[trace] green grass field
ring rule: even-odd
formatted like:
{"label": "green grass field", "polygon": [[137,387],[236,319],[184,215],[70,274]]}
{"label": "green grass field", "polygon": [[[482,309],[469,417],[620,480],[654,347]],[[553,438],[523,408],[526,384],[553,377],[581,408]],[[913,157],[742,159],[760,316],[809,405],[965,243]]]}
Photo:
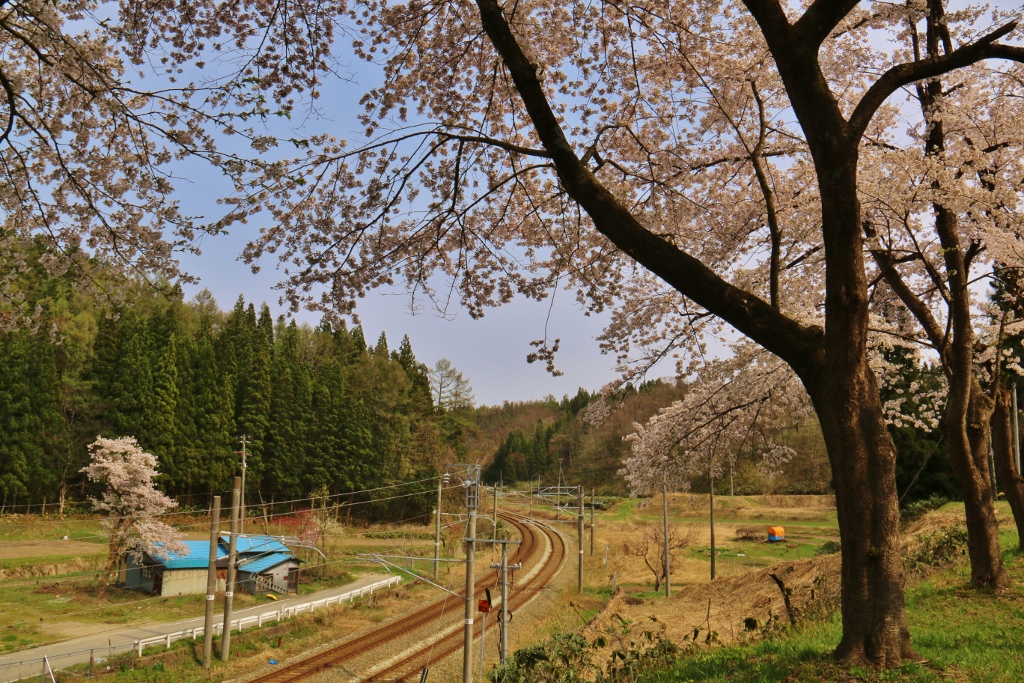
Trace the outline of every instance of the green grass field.
{"label": "green grass field", "polygon": [[969,568],[965,563],[936,573],[909,586],[907,593],[907,612],[913,643],[922,661],[889,671],[842,667],[832,661],[831,652],[839,641],[841,629],[838,615],[819,621],[813,621],[753,644],[692,652],[669,669],[644,679],[644,683],[680,683],[698,681],[709,683],[791,683],[815,682],[926,683],[951,680],[978,683],[1016,683],[1024,679],[1024,558],[1016,550],[1016,535],[1013,531],[1013,548],[1003,554],[1014,584],[1001,595],[978,591],[969,587]]}

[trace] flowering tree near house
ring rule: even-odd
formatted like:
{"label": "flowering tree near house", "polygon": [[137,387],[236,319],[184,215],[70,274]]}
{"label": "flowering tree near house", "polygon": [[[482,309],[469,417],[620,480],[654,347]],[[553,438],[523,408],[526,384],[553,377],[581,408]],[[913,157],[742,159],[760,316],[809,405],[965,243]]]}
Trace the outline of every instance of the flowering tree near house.
{"label": "flowering tree near house", "polygon": [[109,515],[102,525],[109,535],[108,554],[100,580],[101,594],[123,557],[130,555],[140,562],[143,553],[166,558],[169,552],[179,556],[188,554],[189,548],[182,542],[183,535],[155,518],[178,505],[155,488],[153,479],[158,474],[156,457],[142,450],[132,436],[113,439],[99,437],[89,447],[91,463],[82,470],[90,481],[103,486],[102,497],[92,499],[93,509]]}

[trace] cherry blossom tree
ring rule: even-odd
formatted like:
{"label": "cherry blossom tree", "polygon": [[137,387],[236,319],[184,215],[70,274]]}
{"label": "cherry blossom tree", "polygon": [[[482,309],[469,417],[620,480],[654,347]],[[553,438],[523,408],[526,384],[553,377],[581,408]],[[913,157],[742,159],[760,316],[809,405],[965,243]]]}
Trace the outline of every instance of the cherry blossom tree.
{"label": "cherry blossom tree", "polygon": [[93,509],[108,514],[102,525],[109,536],[108,555],[101,578],[101,594],[121,559],[128,555],[141,562],[144,553],[157,557],[167,557],[172,553],[178,556],[188,555],[190,549],[182,542],[184,536],[157,518],[178,504],[156,489],[153,479],[158,474],[156,456],[143,451],[132,436],[113,439],[99,437],[89,447],[91,463],[82,470],[90,481],[103,487],[102,497],[92,499]]}
{"label": "cherry blossom tree", "polygon": [[[868,172],[863,173],[864,229],[881,288],[876,302],[900,301],[911,317],[899,333],[936,353],[945,375],[947,393],[942,403],[941,427],[955,475],[964,493],[973,584],[999,589],[1008,581],[1001,558],[988,462],[991,423],[996,409],[998,382],[988,382],[991,391],[984,390],[982,382],[992,377],[981,364],[999,344],[985,314],[979,314],[971,287],[974,280],[990,278],[997,268],[1017,270],[1024,261],[1024,236],[1019,218],[1022,138],[1020,94],[1021,66],[998,70],[986,64],[977,64],[915,84],[909,99],[920,111],[919,123],[906,132],[892,126],[872,128],[864,156]],[[902,38],[914,65],[946,58],[984,16],[980,8],[967,8],[949,17],[939,0],[909,6]],[[900,109],[893,102],[879,119],[899,117]]]}
{"label": "cherry blossom tree", "polygon": [[[170,35],[169,69],[200,58],[206,44],[229,48],[251,71],[240,87],[284,101],[303,88],[314,96],[327,84],[336,35],[351,35],[353,54],[380,69],[382,85],[364,94],[361,141],[319,133],[299,138],[253,137],[261,158],[227,164],[238,189],[219,227],[260,219],[263,230],[244,252],[250,263],[274,253],[283,263],[283,295],[292,303],[347,315],[367,289],[401,280],[414,297],[431,299],[441,310],[456,300],[476,316],[519,295],[541,299],[567,286],[589,312],[614,311],[603,344],[622,359],[649,360],[677,349],[699,356],[713,336],[743,335],[784,362],[801,381],[819,419],[832,464],[842,541],[843,637],[836,654],[847,661],[892,665],[914,656],[906,624],[894,471],[895,453],[868,353],[872,300],[866,260],[861,169],[872,159],[864,150],[905,125],[889,99],[903,88],[984,62],[1024,59],[1016,22],[1004,13],[949,15],[943,48],[916,57],[901,40],[937,14],[925,2],[860,4],[854,0],[815,0],[800,6],[768,0],[733,2],[524,2],[428,0],[288,4],[254,0],[243,7],[161,3],[136,16],[134,28],[154,41]],[[556,344],[543,336],[533,356],[550,364]],[[969,382],[950,388],[962,407]],[[283,158],[289,144],[304,150],[294,159]]]}

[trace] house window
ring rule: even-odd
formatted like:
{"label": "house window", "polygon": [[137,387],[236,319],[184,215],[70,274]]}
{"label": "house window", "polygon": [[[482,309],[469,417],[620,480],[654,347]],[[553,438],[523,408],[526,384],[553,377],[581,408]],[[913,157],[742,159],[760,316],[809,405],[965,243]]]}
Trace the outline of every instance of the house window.
{"label": "house window", "polygon": [[141,577],[144,579],[153,579],[154,575],[153,568],[152,566],[143,566],[141,569]]}

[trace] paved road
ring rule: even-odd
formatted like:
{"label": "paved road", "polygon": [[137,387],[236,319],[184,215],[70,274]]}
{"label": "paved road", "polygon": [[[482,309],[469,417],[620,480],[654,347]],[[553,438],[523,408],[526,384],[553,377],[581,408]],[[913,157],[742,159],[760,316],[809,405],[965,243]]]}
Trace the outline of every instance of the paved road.
{"label": "paved road", "polygon": [[[118,653],[127,651],[135,641],[176,632],[204,625],[204,616],[167,623],[153,623],[137,627],[116,627],[112,631],[110,625],[96,624],[96,633],[45,645],[0,656],[0,680],[5,682],[34,679],[38,680],[43,668],[40,661],[44,656],[49,659],[54,670],[86,662],[90,660],[90,650],[94,650],[97,658],[105,657],[111,645]],[[328,598],[369,585],[387,577],[381,574],[372,574],[361,578],[349,584],[302,596],[291,596],[274,603],[265,603],[246,609],[231,612],[233,619],[264,611]],[[214,621],[220,624],[223,620],[223,613],[216,613]],[[26,660],[38,660],[19,664]]]}

